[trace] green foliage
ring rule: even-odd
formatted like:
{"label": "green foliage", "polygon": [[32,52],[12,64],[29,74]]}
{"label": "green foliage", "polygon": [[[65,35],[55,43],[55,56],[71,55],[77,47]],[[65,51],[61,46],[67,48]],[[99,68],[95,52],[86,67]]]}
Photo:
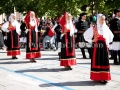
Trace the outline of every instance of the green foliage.
{"label": "green foliage", "polygon": [[0,3],[1,1],[0,8],[0,14],[4,13],[9,14],[14,12],[14,6],[16,10],[17,11],[21,13],[25,14],[29,11],[31,10],[35,11],[36,14],[40,17],[44,15],[52,17],[59,16],[65,12],[66,11],[70,12],[72,15],[76,16],[80,14],[81,12],[80,10],[82,6],[87,5],[89,7],[90,7],[88,12],[90,12],[92,13],[93,8],[95,11],[95,9],[99,11],[100,12],[106,12],[107,14],[111,14],[112,12],[115,8],[119,8],[120,6],[119,7],[120,0],[1,0]]}

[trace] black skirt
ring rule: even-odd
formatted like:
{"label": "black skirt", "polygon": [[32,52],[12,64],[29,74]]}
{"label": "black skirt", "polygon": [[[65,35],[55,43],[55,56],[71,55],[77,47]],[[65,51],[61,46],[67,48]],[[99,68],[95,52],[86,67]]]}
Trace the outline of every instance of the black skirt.
{"label": "black skirt", "polygon": [[34,32],[36,31],[33,29],[30,30],[32,31],[28,31],[27,36],[27,41],[26,54],[26,59],[35,58],[39,58],[41,56],[40,49],[40,44],[38,36],[38,32]]}
{"label": "black skirt", "polygon": [[75,50],[75,44],[74,35],[72,36],[71,37],[69,32],[63,36],[61,42],[61,52],[60,61],[61,59],[60,64],[62,66],[67,66],[76,65],[76,61]]}

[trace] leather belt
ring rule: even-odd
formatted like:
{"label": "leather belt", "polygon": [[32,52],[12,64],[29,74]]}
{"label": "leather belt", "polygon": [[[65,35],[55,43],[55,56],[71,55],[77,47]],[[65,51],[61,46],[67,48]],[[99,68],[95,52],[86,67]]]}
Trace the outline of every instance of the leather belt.
{"label": "leather belt", "polygon": [[86,31],[78,31],[78,33],[84,33]]}
{"label": "leather belt", "polygon": [[113,33],[118,34],[120,34],[120,30],[117,30],[113,31]]}

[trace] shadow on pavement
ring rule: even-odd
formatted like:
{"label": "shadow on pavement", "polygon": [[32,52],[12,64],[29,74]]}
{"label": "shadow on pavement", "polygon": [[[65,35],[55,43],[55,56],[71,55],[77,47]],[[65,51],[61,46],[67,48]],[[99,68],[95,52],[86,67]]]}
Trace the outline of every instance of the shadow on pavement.
{"label": "shadow on pavement", "polygon": [[42,56],[58,56],[58,54],[42,54]]}
{"label": "shadow on pavement", "polygon": [[90,60],[90,58],[87,58],[85,59],[81,57],[82,58],[76,58],[79,59],[86,60]]}
{"label": "shadow on pavement", "polygon": [[30,63],[30,61],[21,61],[15,62],[9,61],[11,62],[0,62],[0,64],[23,64]]}
{"label": "shadow on pavement", "polygon": [[12,58],[0,58],[0,60],[12,60]]}
{"label": "shadow on pavement", "polygon": [[90,63],[76,63],[79,64],[92,64]]}
{"label": "shadow on pavement", "polygon": [[0,52],[1,53],[8,53],[6,52]]}
{"label": "shadow on pavement", "polygon": [[39,58],[35,60],[59,60],[59,58],[55,58],[57,57],[53,58]]}
{"label": "shadow on pavement", "polygon": [[42,69],[28,69],[26,70],[14,71],[18,73],[31,72],[54,72],[67,71],[63,68],[53,69],[44,68],[40,68]]}
{"label": "shadow on pavement", "polygon": [[38,86],[43,87],[52,87],[53,85],[62,86],[91,86],[100,85],[104,85],[99,82],[91,81],[78,81],[80,82],[76,81],[78,82],[66,82],[54,83],[42,84]]}

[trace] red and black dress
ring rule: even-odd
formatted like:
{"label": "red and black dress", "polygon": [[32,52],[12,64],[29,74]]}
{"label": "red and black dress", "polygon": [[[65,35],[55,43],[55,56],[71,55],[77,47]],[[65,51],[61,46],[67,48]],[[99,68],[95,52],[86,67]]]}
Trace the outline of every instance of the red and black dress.
{"label": "red and black dress", "polygon": [[[60,66],[65,66],[66,67],[74,65],[76,65],[76,61],[75,48],[75,39],[73,34],[71,37],[70,33],[70,29],[68,29],[66,33],[62,36],[61,43],[61,47],[60,62]],[[63,16],[62,18],[61,16],[60,23],[60,24],[62,28],[62,32],[64,33],[66,28],[66,12]]]}
{"label": "red and black dress", "polygon": [[7,34],[7,39],[6,43],[7,49],[7,55],[9,56],[13,56],[20,55],[20,46],[19,39],[19,35],[16,31],[16,27],[12,26],[11,22],[9,22],[8,27],[9,28],[9,32]]}
{"label": "red and black dress", "polygon": [[30,30],[27,32],[27,42],[26,55],[26,59],[37,58],[41,57],[40,48],[38,34],[39,33],[35,31],[35,26],[32,26],[30,24],[28,29]]}
{"label": "red and black dress", "polygon": [[94,49],[93,47],[93,53],[91,62],[91,66],[90,79],[96,81],[107,80],[105,81],[111,80],[110,69],[109,61],[108,52],[108,47],[107,47],[105,38],[101,35],[98,34],[98,31],[96,27],[93,27],[94,35],[94,39],[97,38],[97,40],[93,45]]}
{"label": "red and black dress", "polygon": [[60,62],[60,66],[69,66],[76,65],[76,60],[75,52],[75,48],[74,44],[75,46],[75,41],[74,36],[70,36],[70,30],[62,37],[61,44],[61,51]]}

